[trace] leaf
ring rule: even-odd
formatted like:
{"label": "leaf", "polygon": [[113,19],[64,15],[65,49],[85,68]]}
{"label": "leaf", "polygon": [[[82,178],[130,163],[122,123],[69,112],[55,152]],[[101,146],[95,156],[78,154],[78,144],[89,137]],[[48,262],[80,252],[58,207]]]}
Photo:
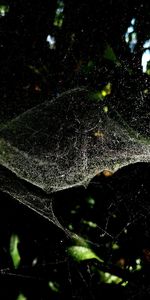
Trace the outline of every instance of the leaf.
{"label": "leaf", "polygon": [[27,299],[23,294],[19,294],[16,300],[27,300]]}
{"label": "leaf", "polygon": [[76,246],[85,247],[83,248],[88,248],[88,244],[86,240],[80,236],[76,234],[73,233],[72,238],[72,240]]}
{"label": "leaf", "polygon": [[18,245],[20,241],[19,242],[19,237],[17,235],[13,234],[10,239],[10,253],[15,270],[16,269],[17,269],[20,263],[21,258],[19,253],[18,246]]}
{"label": "leaf", "polygon": [[83,220],[83,224],[85,224],[92,228],[96,228],[97,226],[97,224],[91,221]]}
{"label": "leaf", "polygon": [[110,82],[108,82],[105,86],[101,92],[102,96],[105,97],[106,97],[106,96],[111,94],[111,86],[112,86]]}
{"label": "leaf", "polygon": [[75,260],[79,262],[85,260],[93,259],[97,259],[99,262],[103,262],[103,260],[98,257],[91,249],[81,246],[72,246],[68,248],[68,254]]}
{"label": "leaf", "polygon": [[48,285],[53,292],[58,293],[59,292],[59,288],[60,288],[58,283],[51,281],[50,282],[49,280]]}
{"label": "leaf", "polygon": [[113,275],[107,272],[104,272],[100,271],[101,281],[107,284],[120,284],[123,280],[123,279],[115,275]]}
{"label": "leaf", "polygon": [[9,11],[9,6],[7,5],[2,5],[4,4],[0,5],[0,17],[2,17],[6,15]]}
{"label": "leaf", "polygon": [[121,64],[117,58],[111,46],[109,45],[107,45],[104,52],[104,55],[103,55],[105,59],[107,59],[113,62],[119,66],[121,65]]}
{"label": "leaf", "polygon": [[103,101],[105,98],[106,97],[111,94],[112,86],[112,85],[109,81],[101,90],[101,91],[92,92],[90,95],[91,99],[95,101]]}

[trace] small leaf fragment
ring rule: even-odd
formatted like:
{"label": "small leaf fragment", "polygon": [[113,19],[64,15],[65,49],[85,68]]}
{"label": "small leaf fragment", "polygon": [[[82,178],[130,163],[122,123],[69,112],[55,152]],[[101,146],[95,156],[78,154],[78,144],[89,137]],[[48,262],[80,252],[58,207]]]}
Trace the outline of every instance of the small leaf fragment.
{"label": "small leaf fragment", "polygon": [[73,234],[72,237],[72,239],[76,246],[81,246],[87,248],[88,248],[88,244],[86,240],[80,236],[76,234]]}
{"label": "small leaf fragment", "polygon": [[53,292],[58,293],[60,288],[58,283],[51,281],[50,282],[49,280],[48,285]]}
{"label": "small leaf fragment", "polygon": [[18,235],[14,234],[13,233],[10,239],[10,256],[11,256],[14,268],[17,269],[20,263],[21,258],[19,252],[18,247],[19,241],[20,243]]}
{"label": "small leaf fragment", "polygon": [[104,52],[104,58],[113,62],[119,66],[121,66],[121,64],[117,58],[116,55],[113,50],[111,46],[109,45],[107,45]]}
{"label": "small leaf fragment", "polygon": [[113,275],[107,272],[100,271],[101,281],[107,284],[119,284],[123,282],[123,279],[115,275]]}
{"label": "small leaf fragment", "polygon": [[83,220],[83,224],[85,224],[92,228],[97,228],[97,224],[91,221]]}
{"label": "small leaf fragment", "polygon": [[27,299],[23,294],[19,294],[16,300],[27,300]]}

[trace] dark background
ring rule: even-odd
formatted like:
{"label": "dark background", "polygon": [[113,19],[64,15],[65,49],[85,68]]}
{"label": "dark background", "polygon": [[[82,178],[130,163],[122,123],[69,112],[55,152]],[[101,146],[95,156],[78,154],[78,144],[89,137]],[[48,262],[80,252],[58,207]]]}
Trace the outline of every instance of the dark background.
{"label": "dark background", "polygon": [[[102,174],[93,179],[87,189],[81,188],[61,192],[54,197],[54,213],[67,228],[71,224],[74,231],[92,241],[94,251],[105,259],[104,267],[100,266],[93,260],[76,263],[66,253],[67,246],[72,243],[63,231],[17,202],[4,193],[0,194],[0,295],[1,299],[16,299],[20,293],[24,294],[27,300],[36,299],[106,299],[107,296],[118,299],[149,299],[150,287],[149,276],[150,264],[149,179],[149,165],[141,163],[124,168],[108,178]],[[141,62],[144,42],[150,38],[150,4],[146,1],[97,1],[61,1],[49,0],[25,1],[20,0],[0,2],[5,8],[5,15],[0,17],[0,123],[2,124],[30,108],[60,94],[69,89],[83,86],[94,92],[102,91],[108,83],[112,84],[111,92],[107,95],[105,104],[118,111],[126,121],[130,123],[133,128],[147,137],[149,132],[149,97],[150,89],[148,72],[143,73]],[[113,214],[117,215],[115,221],[111,221],[108,230],[113,238],[117,232],[121,232],[121,228],[130,224],[127,235],[120,235],[117,241],[120,247],[116,252],[110,250],[111,238],[100,238],[101,231],[89,229],[82,221],[88,219],[103,228],[108,217]],[[10,238],[13,233],[17,234],[20,239],[19,249],[21,260],[19,268],[15,271],[9,249]],[[125,287],[115,284],[109,284],[100,280],[99,270],[121,276],[124,280],[130,282]],[[135,18],[134,30],[137,36],[137,42],[132,53],[125,39],[125,34],[133,18]],[[136,258],[142,259],[142,269],[138,272],[128,272],[126,266],[134,266]],[[95,207],[91,210],[86,200],[89,196],[95,198]],[[59,285],[58,292],[54,292],[48,285],[49,280]],[[51,46],[46,42],[48,34],[55,38],[55,45]],[[118,262],[122,259],[122,265],[118,270]],[[37,263],[33,267],[33,261],[37,257]],[[110,52],[112,48],[115,58]],[[73,209],[75,214],[70,214]],[[106,56],[106,49],[109,50]]]}

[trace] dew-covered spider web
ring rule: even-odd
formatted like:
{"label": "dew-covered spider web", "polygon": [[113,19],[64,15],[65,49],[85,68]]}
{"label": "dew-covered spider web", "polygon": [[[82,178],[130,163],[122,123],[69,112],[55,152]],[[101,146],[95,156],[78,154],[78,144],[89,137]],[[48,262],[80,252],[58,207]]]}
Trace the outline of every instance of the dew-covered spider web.
{"label": "dew-covered spider web", "polygon": [[[124,166],[138,162],[150,162],[149,125],[146,127],[144,134],[135,130],[135,123],[139,129],[140,119],[140,111],[138,116],[132,118],[128,124],[123,119],[121,111],[105,112],[102,101],[95,101],[92,93],[83,88],[78,88],[64,93],[57,97],[33,108],[20,115],[0,128],[0,164],[15,175],[13,180],[2,171],[0,189],[8,193],[21,202],[44,216],[57,225],[61,227],[53,212],[51,199],[56,192],[78,186],[82,186],[87,187],[91,179],[104,170],[116,171]],[[24,183],[29,183],[46,192],[45,198],[32,193]],[[148,124],[148,115],[145,118]]]}
{"label": "dew-covered spider web", "polygon": [[[71,289],[73,299],[88,299],[90,293],[91,299],[95,299],[93,295],[98,293],[92,290],[92,284],[99,289],[99,280],[107,284],[113,283],[122,287],[127,284],[126,292],[128,296],[142,293],[140,284],[137,289],[137,280],[134,284],[135,272],[141,269],[141,260],[142,254],[149,263],[149,245],[150,237],[149,228],[150,224],[149,217],[150,212],[148,179],[149,173],[150,152],[149,133],[149,114],[142,115],[130,111],[130,118],[124,113],[124,109],[117,111],[113,109],[106,111],[103,105],[103,101],[97,101],[92,92],[82,88],[77,88],[64,93],[25,112],[1,127],[0,132],[0,189],[2,193],[7,194],[50,221],[52,226],[63,235],[60,241],[51,236],[51,247],[50,269],[51,279],[55,278],[56,271],[61,274],[60,291],[66,284],[66,290]],[[50,288],[56,291],[58,287],[53,281],[49,281]],[[1,269],[1,274],[11,274],[11,269]],[[81,266],[76,266],[76,262],[80,262]],[[75,263],[70,263],[70,257]],[[76,273],[77,279],[73,278]],[[81,286],[78,291],[77,286]],[[64,240],[64,244],[60,243]]]}

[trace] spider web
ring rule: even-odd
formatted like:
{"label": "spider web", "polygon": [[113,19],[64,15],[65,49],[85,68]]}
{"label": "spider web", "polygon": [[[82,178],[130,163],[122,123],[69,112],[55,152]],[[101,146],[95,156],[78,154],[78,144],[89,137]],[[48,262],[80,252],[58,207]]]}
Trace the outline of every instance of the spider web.
{"label": "spider web", "polygon": [[[149,172],[150,150],[148,125],[144,131],[139,129],[140,117],[132,118],[128,124],[122,117],[123,112],[110,111],[106,114],[103,109],[103,103],[94,101],[89,91],[83,88],[78,88],[64,93],[57,97],[25,112],[2,127],[0,131],[0,189],[31,209],[43,216],[64,232],[65,236],[82,243],[82,238],[106,262],[104,271],[109,270],[109,266],[112,262],[112,243],[118,243],[126,250],[126,240],[129,248],[137,243],[136,230],[142,236],[147,234],[149,211],[148,191],[144,185],[144,171]],[[71,286],[73,297],[81,297],[82,291],[77,291],[68,261],[66,273],[68,286]],[[134,172],[140,164],[135,163],[142,163],[143,169],[139,182],[130,191],[134,176],[140,171]],[[90,292],[85,274],[78,268],[77,273],[81,286],[87,285],[88,293]],[[86,193],[93,196],[95,200],[94,209],[90,210],[86,201]],[[100,174],[107,169],[115,173],[106,179],[106,185]],[[93,272],[89,262],[87,264],[89,280],[92,280]],[[129,286],[130,293],[135,294],[136,286]],[[121,277],[126,280],[126,270]],[[74,227],[70,230],[69,225],[71,221]],[[2,273],[10,273],[5,268]],[[135,132],[136,122],[139,130]],[[58,259],[58,269],[61,263]],[[126,165],[128,170],[125,177]],[[93,231],[91,224],[95,226]],[[57,251],[59,247],[58,242]]]}
{"label": "spider web", "polygon": [[[8,170],[15,174],[14,179],[7,177],[4,172],[1,172],[1,184],[0,189],[8,193],[21,202],[44,216],[61,228],[63,228],[53,213],[52,205],[53,193],[76,186],[82,186],[87,187],[91,179],[97,174],[107,169],[113,172],[132,163],[141,162],[148,162],[150,158],[150,149],[147,131],[145,138],[135,131],[120,118],[118,119],[118,113],[114,112],[114,115],[104,113],[102,102],[95,102],[92,98],[91,94],[84,88],[79,88],[63,93],[58,97],[46,102],[31,109],[20,115],[2,127],[0,131],[0,164]],[[47,193],[45,197],[38,196],[30,191],[25,186],[23,182],[27,182]]]}

